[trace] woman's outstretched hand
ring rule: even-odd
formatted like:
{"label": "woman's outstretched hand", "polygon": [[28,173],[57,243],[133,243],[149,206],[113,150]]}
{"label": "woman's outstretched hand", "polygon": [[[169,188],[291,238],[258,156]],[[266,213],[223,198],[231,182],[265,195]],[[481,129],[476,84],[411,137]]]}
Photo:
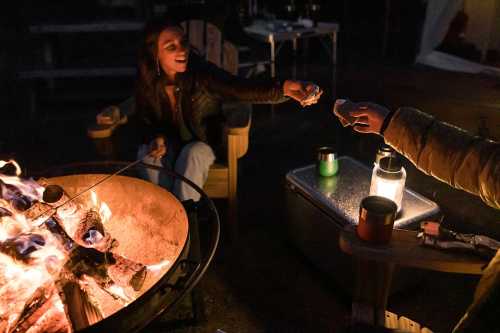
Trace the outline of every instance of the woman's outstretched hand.
{"label": "woman's outstretched hand", "polygon": [[155,159],[155,160],[159,160],[164,156],[166,155],[167,151],[167,146],[166,139],[162,136],[158,136],[150,142],[149,147],[149,155]]}
{"label": "woman's outstretched hand", "polygon": [[309,82],[290,80],[286,80],[283,85],[283,89],[284,95],[292,98],[300,103],[303,107],[317,103],[319,99],[323,92],[316,84]]}

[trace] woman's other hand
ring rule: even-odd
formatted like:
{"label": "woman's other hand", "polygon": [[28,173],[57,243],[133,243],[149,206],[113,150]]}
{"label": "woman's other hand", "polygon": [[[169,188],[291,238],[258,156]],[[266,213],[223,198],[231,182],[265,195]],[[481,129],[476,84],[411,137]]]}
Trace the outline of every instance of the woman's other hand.
{"label": "woman's other hand", "polygon": [[380,134],[381,129],[384,123],[385,118],[390,114],[390,110],[380,105],[374,103],[368,102],[362,102],[356,103],[356,107],[348,114],[355,119],[354,120],[353,129],[358,132],[363,133],[371,133]]}
{"label": "woman's other hand", "polygon": [[155,159],[155,160],[159,160],[165,156],[167,152],[167,145],[166,140],[163,136],[159,136],[154,139],[153,139],[149,145],[149,155]]}
{"label": "woman's other hand", "polygon": [[309,82],[298,81],[292,80],[286,80],[283,85],[283,91],[284,95],[292,98],[300,103],[303,107],[317,103],[319,99],[323,92],[316,84]]}

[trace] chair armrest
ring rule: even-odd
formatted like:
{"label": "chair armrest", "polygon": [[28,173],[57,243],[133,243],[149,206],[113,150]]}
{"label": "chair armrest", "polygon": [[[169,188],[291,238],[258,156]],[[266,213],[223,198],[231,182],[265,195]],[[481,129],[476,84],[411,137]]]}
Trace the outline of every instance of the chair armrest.
{"label": "chair armrest", "polygon": [[243,109],[237,110],[231,112],[227,118],[225,126],[225,130],[228,135],[244,136],[248,136],[251,125],[252,111],[248,109]]}
{"label": "chair armrest", "polygon": [[245,155],[248,150],[249,136],[249,132],[251,124],[251,117],[252,113],[250,107],[241,107],[233,110],[228,113],[225,126],[225,132],[227,136],[228,152],[228,158],[229,164],[236,163],[237,159],[238,159]]}
{"label": "chair armrest", "polygon": [[452,273],[473,274],[477,274],[481,275],[488,262],[485,260],[471,254],[447,252],[427,247],[421,246],[417,236],[418,232],[414,231],[395,229],[393,230],[390,244],[385,246],[375,246],[368,244],[357,237],[353,226],[347,226],[342,232],[339,241],[340,248],[345,252],[357,257],[368,260],[398,264],[399,265]]}
{"label": "chair armrest", "polygon": [[123,114],[129,116],[133,115],[135,112],[135,97],[133,96],[131,96],[119,104],[118,106],[120,110],[121,114]]}

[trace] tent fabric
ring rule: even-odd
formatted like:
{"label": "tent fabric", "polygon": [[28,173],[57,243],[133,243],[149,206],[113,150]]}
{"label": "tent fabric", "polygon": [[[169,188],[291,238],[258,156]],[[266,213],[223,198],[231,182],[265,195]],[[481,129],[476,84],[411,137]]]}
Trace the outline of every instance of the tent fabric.
{"label": "tent fabric", "polygon": [[427,3],[426,14],[420,49],[420,53],[417,59],[423,58],[430,53],[435,50],[445,37],[449,26],[456,14],[463,6],[464,0],[428,0]]}
{"label": "tent fabric", "polygon": [[445,70],[460,72],[471,73],[481,73],[500,76],[500,68],[489,66],[466,60],[456,56],[435,50],[443,40],[446,35],[449,26],[458,11],[463,8],[464,0],[428,0],[427,3],[426,15],[423,30],[420,46],[420,51],[415,62]]}
{"label": "tent fabric", "polygon": [[470,61],[453,55],[438,51],[432,51],[425,56],[425,58],[418,61],[419,63],[449,71],[461,72],[475,74],[479,74],[479,73],[497,76],[500,76],[500,68],[496,67],[483,65],[479,63]]}

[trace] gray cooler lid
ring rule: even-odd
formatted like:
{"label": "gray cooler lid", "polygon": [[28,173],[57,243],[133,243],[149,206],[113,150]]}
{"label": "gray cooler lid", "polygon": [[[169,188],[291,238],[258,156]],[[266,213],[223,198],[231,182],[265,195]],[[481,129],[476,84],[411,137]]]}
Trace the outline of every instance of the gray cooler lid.
{"label": "gray cooler lid", "polygon": [[[317,174],[315,165],[311,165],[293,170],[287,173],[286,178],[289,183],[298,188],[313,200],[330,210],[335,215],[347,223],[354,224],[358,224],[359,206],[361,200],[369,194],[370,185],[372,170],[351,157],[343,156],[338,158],[339,168],[338,172],[335,176],[329,177],[322,177]],[[395,222],[395,227],[402,228],[407,228],[438,213],[439,209],[438,205],[434,202],[413,191],[406,188],[403,196],[401,212]]]}

